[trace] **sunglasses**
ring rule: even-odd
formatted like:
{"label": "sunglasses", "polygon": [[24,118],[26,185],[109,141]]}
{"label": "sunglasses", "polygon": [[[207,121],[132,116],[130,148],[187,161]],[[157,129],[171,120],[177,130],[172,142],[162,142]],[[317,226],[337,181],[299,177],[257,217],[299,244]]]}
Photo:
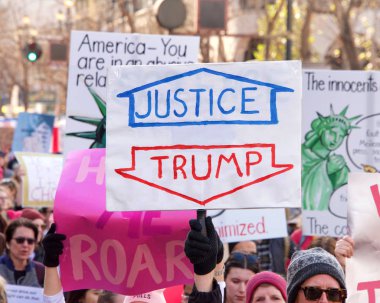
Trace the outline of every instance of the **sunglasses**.
{"label": "sunglasses", "polygon": [[34,244],[36,242],[35,239],[31,238],[21,237],[16,237],[18,238],[13,238],[16,242],[17,244],[21,244],[25,243],[25,241],[30,245]]}
{"label": "sunglasses", "polygon": [[258,265],[259,259],[260,258],[256,255],[252,254],[247,254],[239,252],[232,252],[229,257],[226,263],[230,263],[237,262],[245,264],[248,266]]}
{"label": "sunglasses", "polygon": [[347,294],[346,289],[342,289],[334,288],[323,289],[318,287],[304,287],[300,289],[303,290],[306,299],[312,301],[316,301],[321,298],[321,297],[324,291],[325,292],[328,300],[334,302],[343,302],[343,301],[347,296]]}

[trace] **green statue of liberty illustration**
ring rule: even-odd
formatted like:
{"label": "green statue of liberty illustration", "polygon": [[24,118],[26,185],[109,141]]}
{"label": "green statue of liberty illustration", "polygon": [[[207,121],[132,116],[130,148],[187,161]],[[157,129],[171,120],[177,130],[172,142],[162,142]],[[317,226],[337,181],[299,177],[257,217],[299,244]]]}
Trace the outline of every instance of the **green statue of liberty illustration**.
{"label": "green statue of liberty illustration", "polygon": [[71,119],[92,125],[96,126],[95,131],[76,132],[68,133],[65,135],[77,137],[85,139],[93,140],[93,141],[89,148],[106,148],[106,102],[92,89],[89,86],[88,89],[96,104],[103,118],[96,118],[77,116],[69,116]]}
{"label": "green statue of liberty illustration", "polygon": [[307,210],[328,210],[330,198],[334,191],[346,184],[347,185],[349,169],[343,156],[335,154],[333,151],[337,150],[342,144],[353,128],[358,128],[351,124],[354,120],[358,119],[361,115],[350,118],[345,117],[348,107],[347,105],[338,115],[334,113],[332,105],[330,105],[330,115],[325,117],[318,113],[318,118],[314,119],[311,124],[311,129],[305,136],[305,141],[302,145],[302,198],[303,208]]}

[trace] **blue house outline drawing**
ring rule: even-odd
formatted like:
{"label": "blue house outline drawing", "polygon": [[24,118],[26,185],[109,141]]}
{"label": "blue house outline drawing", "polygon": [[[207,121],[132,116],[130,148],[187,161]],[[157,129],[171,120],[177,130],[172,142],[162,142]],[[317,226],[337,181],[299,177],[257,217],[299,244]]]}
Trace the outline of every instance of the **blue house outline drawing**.
{"label": "blue house outline drawing", "polygon": [[[225,73],[207,68],[200,68],[189,71],[172,76],[167,77],[150,83],[139,86],[127,91],[117,94],[118,98],[130,98],[129,113],[129,127],[149,127],[172,126],[200,125],[219,124],[237,124],[242,125],[247,124],[251,125],[270,124],[278,124],[278,120],[276,102],[276,94],[279,92],[294,92],[294,90],[290,88],[274,84],[251,79],[244,77]],[[205,121],[162,122],[135,122],[134,112],[135,114],[135,100],[134,93],[165,83],[192,76],[203,72],[233,80],[265,87],[269,87],[271,89],[270,94],[270,120],[243,120],[215,121],[203,120]]]}

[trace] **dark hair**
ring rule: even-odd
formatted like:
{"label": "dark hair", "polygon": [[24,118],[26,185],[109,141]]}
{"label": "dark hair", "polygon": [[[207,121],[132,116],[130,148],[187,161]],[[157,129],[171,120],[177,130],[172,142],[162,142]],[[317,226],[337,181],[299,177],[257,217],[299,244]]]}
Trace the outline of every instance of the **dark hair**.
{"label": "dark hair", "polygon": [[0,181],[0,185],[7,187],[10,191],[15,192],[16,192],[17,195],[18,187],[18,186],[15,180],[7,178],[5,179],[4,179]]}
{"label": "dark hair", "polygon": [[67,294],[67,298],[66,302],[69,303],[77,303],[81,300],[85,298],[87,292],[91,290],[101,291],[97,289],[79,289],[81,290],[77,290],[69,291]]}
{"label": "dark hair", "polygon": [[310,245],[309,248],[317,247],[321,247],[322,248],[328,252],[335,256],[335,248],[337,240],[334,238],[332,237],[322,236],[314,239],[313,240]]}
{"label": "dark hair", "polygon": [[232,252],[226,261],[225,264],[224,278],[226,278],[232,268],[238,268],[251,270],[254,273],[258,273],[260,270],[259,263],[259,259],[257,255],[255,254],[245,254],[240,252],[234,251],[236,252]]}
{"label": "dark hair", "polygon": [[99,296],[98,299],[97,303],[114,303],[115,301],[116,294],[113,292],[105,290],[103,290]]}
{"label": "dark hair", "polygon": [[38,230],[36,226],[31,220],[24,218],[20,218],[12,221],[10,223],[5,230],[5,235],[6,243],[9,243],[13,237],[14,234],[17,228],[21,227],[25,227],[33,230],[34,235],[34,239],[37,240],[38,234]]}

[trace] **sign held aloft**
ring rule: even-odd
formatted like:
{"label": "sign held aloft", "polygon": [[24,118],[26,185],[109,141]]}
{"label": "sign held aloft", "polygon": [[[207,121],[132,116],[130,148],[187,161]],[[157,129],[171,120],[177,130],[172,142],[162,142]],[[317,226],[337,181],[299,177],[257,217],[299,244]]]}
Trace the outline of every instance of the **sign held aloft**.
{"label": "sign held aloft", "polygon": [[129,210],[194,209],[205,207],[210,209],[268,207],[298,207],[300,203],[300,138],[301,67],[299,61],[221,64],[183,65],[160,67],[111,67],[108,74],[107,117],[107,209],[113,211]]}

